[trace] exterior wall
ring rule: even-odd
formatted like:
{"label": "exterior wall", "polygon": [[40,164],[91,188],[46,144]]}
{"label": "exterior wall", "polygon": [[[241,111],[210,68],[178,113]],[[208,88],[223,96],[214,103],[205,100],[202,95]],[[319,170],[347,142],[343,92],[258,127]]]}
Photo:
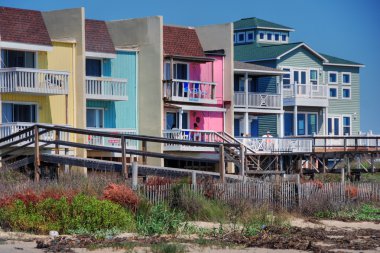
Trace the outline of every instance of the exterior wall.
{"label": "exterior wall", "polygon": [[[359,68],[355,67],[329,66],[324,66],[324,77],[325,83],[331,86],[338,87],[338,99],[329,99],[328,116],[339,116],[346,115],[351,116],[352,128],[351,132],[353,136],[354,135],[358,134],[360,130],[360,79]],[[328,71],[334,71],[338,72],[338,84],[332,85],[328,84]],[[342,72],[347,72],[351,73],[351,85],[342,85]],[[342,87],[351,87],[351,99],[342,99]]]}
{"label": "exterior wall", "polygon": [[288,66],[295,67],[316,68],[322,69],[322,60],[303,47],[299,47],[301,48],[296,49],[280,59],[276,67],[281,68],[279,67],[284,67]]}
{"label": "exterior wall", "polygon": [[109,59],[103,60],[103,64],[104,76],[119,78],[124,78],[128,80],[127,88],[128,90],[128,101],[103,101],[87,100],[86,105],[89,107],[98,107],[105,108],[104,115],[104,128],[111,128],[137,129],[137,100],[136,65],[137,52],[117,51],[117,57],[114,59]]}
{"label": "exterior wall", "polygon": [[[189,111],[190,123],[190,129],[194,129],[194,127],[193,127],[195,123],[197,124],[200,130],[204,130],[217,131],[219,132],[224,131],[224,126],[223,128],[224,120],[223,113],[221,112],[209,112],[193,111]],[[197,123],[196,122],[196,118],[199,117],[201,122]]]}
{"label": "exterior wall", "polygon": [[[106,22],[115,47],[124,47],[128,45],[133,45],[139,47],[138,74],[138,111],[139,113],[138,132],[143,135],[162,136],[163,108],[162,92],[163,68],[163,21],[161,16],[154,17]],[[162,144],[156,143],[148,143],[148,150],[156,152],[163,152]],[[162,166],[164,160],[156,158],[148,158],[148,164]]]}
{"label": "exterior wall", "polygon": [[[225,53],[223,64],[224,71],[222,81],[223,81],[223,100],[226,102],[224,106],[227,110],[225,114],[225,131],[233,135],[234,131],[234,118],[233,105],[234,75],[234,67],[233,60],[234,62],[233,39],[233,23],[226,23],[228,24],[213,25],[198,27],[196,29],[197,34],[204,50],[215,50],[224,49]],[[215,77],[215,79],[218,83],[222,83],[217,81]]]}

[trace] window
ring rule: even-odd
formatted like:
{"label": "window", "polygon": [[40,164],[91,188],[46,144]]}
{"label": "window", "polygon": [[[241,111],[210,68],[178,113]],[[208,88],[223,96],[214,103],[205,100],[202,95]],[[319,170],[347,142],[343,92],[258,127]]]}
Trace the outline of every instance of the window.
{"label": "window", "polygon": [[342,88],[342,98],[345,99],[351,99],[351,89],[349,88]]}
{"label": "window", "polygon": [[268,32],[267,35],[267,40],[270,41],[272,40],[272,36],[273,34]]}
{"label": "window", "polygon": [[[311,135],[318,132],[317,115],[316,113],[298,113],[297,116],[297,129],[298,135]],[[284,118],[284,124],[285,136],[289,136],[294,135],[293,130],[293,113],[285,113]]]}
{"label": "window", "polygon": [[1,59],[2,57],[1,66],[3,68],[21,67],[26,68],[35,68],[35,53],[33,52],[20,51],[10,50],[1,50]]}
{"label": "window", "polygon": [[88,108],[87,111],[87,116],[86,114],[87,119],[86,121],[87,127],[92,128],[103,128],[104,126],[104,109],[102,108]]}
{"label": "window", "polygon": [[234,135],[235,137],[239,137],[240,135],[240,119],[236,118],[234,120]]}
{"label": "window", "polygon": [[287,35],[286,34],[282,34],[281,37],[281,39],[283,42],[287,41]]}
{"label": "window", "polygon": [[298,116],[297,121],[298,119],[297,127],[298,127],[297,129],[298,135],[305,135],[306,126],[305,125],[305,114],[298,114]]}
{"label": "window", "polygon": [[259,35],[260,40],[264,40],[264,32],[260,32]]}
{"label": "window", "polygon": [[246,42],[253,42],[254,40],[254,32],[252,31],[250,31],[246,33]]}
{"label": "window", "polygon": [[349,116],[343,116],[343,134],[346,135],[351,135],[351,117]]}
{"label": "window", "polygon": [[86,76],[101,77],[102,75],[102,60],[100,59],[86,59]]}
{"label": "window", "polygon": [[333,117],[329,117],[328,120],[328,135],[333,135],[337,136],[340,135],[340,118],[339,116],[335,116]]}
{"label": "window", "polygon": [[237,42],[240,43],[244,43],[245,41],[245,32],[240,32],[238,33],[237,34]]}
{"label": "window", "polygon": [[3,123],[14,122],[37,122],[37,105],[35,104],[27,104],[7,103],[2,103],[2,121]]}
{"label": "window", "polygon": [[351,73],[342,73],[342,84],[345,85],[350,85],[351,83]]}
{"label": "window", "polygon": [[318,70],[310,70],[310,83],[316,85],[318,84]]}
{"label": "window", "polygon": [[274,36],[275,41],[279,41],[279,39],[280,35],[277,33],[275,33]]}
{"label": "window", "polygon": [[236,43],[236,33],[234,33],[233,36],[233,43]]}
{"label": "window", "polygon": [[312,135],[316,133],[317,133],[317,115],[315,114],[308,114],[307,119],[307,125],[308,131],[308,135]]}
{"label": "window", "polygon": [[283,68],[284,71],[288,71],[289,73],[283,75],[282,79],[284,87],[285,86],[291,85],[290,84],[290,69],[288,68]]}
{"label": "window", "polygon": [[336,98],[334,99],[338,98],[338,94],[337,94],[338,92],[337,87],[330,87],[329,90],[329,97],[332,98]]}
{"label": "window", "polygon": [[289,113],[285,113],[284,118],[284,126],[285,130],[284,132],[285,136],[292,136],[293,134],[293,114]]}
{"label": "window", "polygon": [[328,72],[329,82],[329,84],[337,84],[338,82],[338,73],[336,72]]}

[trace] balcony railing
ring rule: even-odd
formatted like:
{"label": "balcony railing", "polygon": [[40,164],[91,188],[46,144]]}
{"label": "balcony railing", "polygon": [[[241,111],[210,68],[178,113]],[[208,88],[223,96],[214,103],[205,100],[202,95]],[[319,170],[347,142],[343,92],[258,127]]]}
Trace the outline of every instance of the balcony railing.
{"label": "balcony railing", "polygon": [[216,83],[212,82],[207,82],[187,80],[181,80],[176,79],[172,80],[164,80],[163,83],[164,86],[163,91],[163,97],[171,101],[186,102],[201,103],[212,104],[216,104],[217,102],[215,94]]}
{"label": "balcony railing", "polygon": [[[119,138],[106,137],[93,135],[88,135],[87,138],[88,142],[87,143],[91,145],[96,145],[110,147],[121,147],[121,139]],[[110,133],[137,135],[137,130],[130,129],[108,128],[86,128],[89,130],[93,130],[105,132]],[[134,140],[126,139],[126,148],[131,149],[137,149],[137,140]]]}
{"label": "balcony railing", "polygon": [[261,108],[276,109],[281,109],[281,95],[277,94],[265,93],[259,93],[249,92],[248,95],[248,100],[247,102],[247,97],[245,92],[235,92],[234,95],[234,103],[235,107]]}
{"label": "balcony railing", "polygon": [[[223,142],[220,136],[214,131],[203,130],[183,129],[174,129],[170,130],[163,130],[163,137],[165,138],[179,140],[186,140],[198,142]],[[164,149],[166,151],[215,151],[215,148],[205,147],[188,146],[173,144],[165,144]]]}
{"label": "balcony railing", "polygon": [[0,69],[0,93],[31,93],[38,94],[55,95],[59,95],[68,94],[68,84],[69,72],[35,69],[27,68],[6,68]]}
{"label": "balcony railing", "polygon": [[86,77],[86,95],[87,99],[102,100],[112,100],[119,101],[128,100],[127,79],[123,79],[106,77]]}
{"label": "balcony railing", "polygon": [[[16,122],[12,123],[6,123],[0,124],[0,139],[23,130],[27,128],[31,127],[35,125],[35,123],[23,122]],[[55,139],[55,134],[52,130],[43,134],[40,134],[40,140],[47,141],[54,141]],[[65,132],[59,132],[59,137],[61,141],[69,141],[69,134]],[[28,134],[32,134],[30,133],[26,133],[25,135],[17,137],[8,141],[9,142],[15,141],[19,138],[21,139],[28,136]],[[51,124],[43,124],[39,123],[37,124],[41,125],[54,126]],[[25,142],[22,142],[16,145],[21,146],[25,144]]]}
{"label": "balcony railing", "polygon": [[246,138],[238,138],[236,139],[257,153],[294,153],[311,152],[313,143],[312,139],[304,138]]}
{"label": "balcony railing", "polygon": [[306,84],[291,84],[287,85],[284,85],[283,88],[284,98],[319,98],[326,99],[328,94],[328,86],[326,85]]}

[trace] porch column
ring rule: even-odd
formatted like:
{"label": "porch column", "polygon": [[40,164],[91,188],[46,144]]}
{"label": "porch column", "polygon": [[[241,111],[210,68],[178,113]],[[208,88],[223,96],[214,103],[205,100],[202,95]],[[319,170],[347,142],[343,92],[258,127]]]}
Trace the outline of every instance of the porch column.
{"label": "porch column", "polygon": [[248,93],[248,72],[246,72],[244,78],[244,84],[245,100],[245,107],[248,108],[248,96],[249,98]]}
{"label": "porch column", "polygon": [[297,106],[294,106],[293,122],[293,135],[296,136],[298,135],[297,127],[298,125],[298,110]]}
{"label": "porch column", "polygon": [[276,114],[278,115],[277,119],[278,117],[279,123],[278,135],[280,138],[284,137],[284,113]]}
{"label": "porch column", "polygon": [[174,63],[173,58],[170,58],[170,80],[173,80],[174,78]]}
{"label": "porch column", "polygon": [[249,135],[249,114],[250,113],[246,112],[244,114],[244,135],[247,136]]}
{"label": "porch column", "polygon": [[324,133],[325,135],[329,135],[328,130],[328,109],[329,108],[325,107],[323,113],[324,113],[323,118],[324,116],[323,120],[324,118],[324,131],[325,129]]}
{"label": "porch column", "polygon": [[182,125],[183,115],[183,109],[182,108],[180,109],[178,115],[179,113],[179,123],[178,121],[179,127],[177,128],[182,129]]}

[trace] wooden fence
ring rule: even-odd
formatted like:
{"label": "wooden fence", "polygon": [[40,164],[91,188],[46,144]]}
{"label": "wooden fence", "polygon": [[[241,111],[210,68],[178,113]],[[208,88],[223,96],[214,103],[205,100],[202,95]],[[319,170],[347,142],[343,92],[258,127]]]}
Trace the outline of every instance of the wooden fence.
{"label": "wooden fence", "polygon": [[267,205],[278,208],[290,210],[298,207],[302,205],[307,205],[312,201],[317,202],[328,201],[332,203],[343,203],[352,201],[367,202],[380,202],[380,183],[360,183],[356,184],[346,183],[333,183],[317,184],[312,182],[308,183],[298,184],[294,182],[268,183],[269,182],[247,182],[245,183],[228,183],[200,184],[196,185],[186,184],[180,186],[176,185],[156,185],[152,186],[146,185],[140,185],[137,190],[152,203],[167,202],[172,198],[175,191],[180,194],[184,194],[191,192],[211,198],[227,202],[235,200],[244,199],[250,201],[256,205]]}

